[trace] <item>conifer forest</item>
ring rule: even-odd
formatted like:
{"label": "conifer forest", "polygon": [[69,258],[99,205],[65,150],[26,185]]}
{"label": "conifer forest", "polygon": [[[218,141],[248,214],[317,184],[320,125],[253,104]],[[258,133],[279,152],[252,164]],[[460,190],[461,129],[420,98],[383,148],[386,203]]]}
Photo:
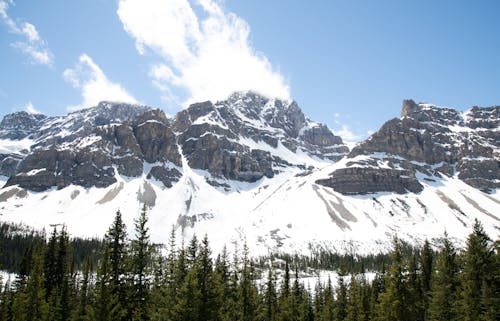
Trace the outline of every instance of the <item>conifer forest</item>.
{"label": "conifer forest", "polygon": [[[0,231],[2,270],[14,273],[12,278],[4,274],[0,296],[0,321],[67,320],[110,320],[234,321],[358,321],[378,320],[383,321],[443,320],[490,321],[500,320],[500,241],[490,239],[477,220],[463,249],[457,249],[445,233],[436,249],[427,240],[417,248],[408,246],[395,237],[391,253],[365,257],[321,252],[309,256],[275,255],[257,258],[251,257],[246,244],[218,253],[212,253],[207,235],[200,239],[193,237],[190,241],[177,240],[172,229],[169,245],[152,244],[149,236],[147,211],[145,207],[135,221],[134,235],[128,235],[119,211],[103,240],[70,238],[64,226],[55,227],[48,235],[36,231],[27,232],[20,227],[2,223]],[[310,268],[335,270],[339,276],[335,280],[317,281],[313,287],[300,281],[300,273]]]}

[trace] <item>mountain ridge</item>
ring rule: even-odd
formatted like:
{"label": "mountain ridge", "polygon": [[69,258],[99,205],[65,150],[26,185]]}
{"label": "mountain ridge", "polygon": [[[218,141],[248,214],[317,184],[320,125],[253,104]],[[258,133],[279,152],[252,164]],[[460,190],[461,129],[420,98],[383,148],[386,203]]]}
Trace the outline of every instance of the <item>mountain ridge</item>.
{"label": "mountain ridge", "polygon": [[[500,107],[472,108],[463,114],[451,109],[404,100],[401,117],[390,120],[369,138],[358,144],[351,150],[325,126],[306,118],[296,103],[267,98],[251,92],[232,94],[227,100],[193,104],[169,119],[163,111],[143,106],[102,102],[97,107],[58,117],[17,115],[26,118],[26,126],[13,126],[14,118],[6,116],[0,125],[0,170],[7,184],[0,190],[0,218],[42,226],[64,222],[75,234],[98,235],[105,231],[116,209],[131,211],[124,216],[130,222],[143,203],[150,208],[153,238],[165,242],[172,224],[181,235],[208,233],[217,245],[248,240],[257,254],[272,251],[308,251],[320,247],[369,253],[389,249],[391,235],[397,234],[410,243],[439,237],[446,229],[458,244],[463,243],[475,218],[481,220],[490,235],[495,236],[500,231],[499,166]],[[25,130],[14,132],[14,127]]]}

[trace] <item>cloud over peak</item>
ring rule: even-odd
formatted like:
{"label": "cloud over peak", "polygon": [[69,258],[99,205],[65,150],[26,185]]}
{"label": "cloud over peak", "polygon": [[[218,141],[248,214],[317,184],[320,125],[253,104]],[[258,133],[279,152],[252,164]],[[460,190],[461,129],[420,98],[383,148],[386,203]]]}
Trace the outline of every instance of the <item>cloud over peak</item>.
{"label": "cloud over peak", "polygon": [[[265,55],[255,50],[249,42],[250,27],[246,22],[235,14],[226,12],[219,2],[212,0],[198,0],[194,1],[182,0],[153,0],[145,2],[140,0],[120,0],[117,13],[127,33],[134,38],[137,50],[142,54],[151,53],[159,58],[159,62],[151,67],[150,74],[154,84],[162,91],[166,101],[175,102],[181,100],[184,104],[208,99],[215,100],[225,98],[235,91],[253,90],[267,96],[290,99],[290,90],[286,80],[271,64]],[[181,98],[176,94],[180,88],[184,93]]]}
{"label": "cloud over peak", "polygon": [[79,105],[67,107],[70,110],[74,110],[96,106],[101,101],[107,100],[121,102],[135,103],[138,101],[119,84],[110,81],[99,66],[86,54],[82,54],[79,58],[78,62],[71,68],[64,70],[63,74],[63,78],[75,88],[81,90],[83,100]]}

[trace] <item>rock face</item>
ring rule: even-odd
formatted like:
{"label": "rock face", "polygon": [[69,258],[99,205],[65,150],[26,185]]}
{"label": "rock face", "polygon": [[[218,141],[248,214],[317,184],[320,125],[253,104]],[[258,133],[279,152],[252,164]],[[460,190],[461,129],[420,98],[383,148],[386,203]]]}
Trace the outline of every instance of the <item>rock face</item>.
{"label": "rock face", "polygon": [[6,115],[0,123],[0,139],[4,139],[19,140],[33,134],[42,126],[43,122],[47,117],[41,114],[31,114],[25,111],[21,111]]}
{"label": "rock face", "polygon": [[[344,145],[340,137],[334,136],[324,125],[318,124],[306,118],[295,102],[289,103],[279,100],[268,99],[251,92],[246,93],[234,93],[228,100],[215,103],[208,102],[193,104],[187,109],[178,113],[174,125],[175,131],[179,133],[179,143],[191,167],[207,170],[214,178],[223,178],[251,182],[258,180],[264,176],[270,178],[280,171],[280,167],[291,165],[289,160],[271,153],[275,149],[296,153],[299,149],[312,156],[334,160],[338,160],[348,152],[348,148]],[[300,167],[305,164],[292,164]]]}
{"label": "rock face", "polygon": [[454,175],[470,185],[487,192],[500,187],[500,106],[484,108],[474,107],[464,113],[448,108],[438,107],[428,104],[417,104],[411,100],[404,100],[402,109],[401,118],[390,120],[368,139],[357,146],[349,153],[346,167],[334,171],[329,178],[318,183],[329,186],[345,194],[361,194],[385,191],[400,193],[419,192],[417,173],[429,176]]}
{"label": "rock face", "polygon": [[14,142],[24,142],[25,149],[17,149],[0,155],[0,174],[9,177],[6,186],[17,185],[28,190],[41,191],[54,187],[60,189],[72,184],[87,187],[105,187],[117,182],[118,176],[131,177],[143,177],[161,182],[167,189],[179,180],[183,172],[183,156],[190,168],[207,171],[207,181],[214,186],[226,186],[225,180],[253,182],[265,177],[269,178],[289,167],[305,168],[312,165],[293,156],[298,152],[327,161],[338,160],[349,151],[339,137],[333,135],[326,126],[314,122],[306,118],[296,103],[270,99],[251,92],[233,94],[229,99],[217,103],[207,102],[193,104],[170,119],[161,111],[144,106],[106,102],[101,102],[98,106],[71,113],[61,117],[50,117],[23,112],[6,115],[0,126],[0,138]]}

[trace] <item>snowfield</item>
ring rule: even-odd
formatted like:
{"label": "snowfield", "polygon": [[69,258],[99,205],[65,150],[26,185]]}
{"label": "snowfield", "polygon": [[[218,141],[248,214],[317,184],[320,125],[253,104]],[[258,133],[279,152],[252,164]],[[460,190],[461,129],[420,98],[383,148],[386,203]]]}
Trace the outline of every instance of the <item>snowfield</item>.
{"label": "snowfield", "polygon": [[[190,169],[184,158],[181,179],[168,190],[159,182],[146,179],[146,173],[151,164],[146,164],[143,177],[135,178],[124,177],[116,173],[118,182],[106,188],[83,188],[79,186],[69,186],[60,190],[53,189],[43,192],[16,193],[16,186],[4,188],[0,194],[0,212],[2,221],[20,222],[39,228],[50,230],[50,224],[65,224],[72,235],[102,237],[110,225],[117,210],[121,211],[130,233],[133,229],[133,219],[139,214],[143,201],[149,205],[149,223],[153,242],[166,242],[173,225],[181,238],[190,239],[194,233],[199,236],[208,235],[215,253],[219,252],[225,244],[231,249],[234,243],[241,245],[246,241],[253,255],[262,255],[276,251],[307,254],[312,249],[324,248],[345,253],[356,253],[360,254],[386,252],[391,249],[391,238],[396,235],[407,242],[421,244],[425,238],[435,242],[446,230],[457,246],[462,247],[476,217],[480,220],[491,237],[498,238],[500,227],[500,193],[486,194],[452,177],[420,179],[425,189],[419,194],[398,195],[390,193],[381,193],[357,196],[346,196],[314,182],[346,164],[345,159],[313,171],[305,171],[290,167],[272,179],[264,178],[254,183],[225,181],[231,188],[215,187],[207,183],[207,179],[213,179],[208,172]],[[304,157],[304,164],[318,161]]]}

